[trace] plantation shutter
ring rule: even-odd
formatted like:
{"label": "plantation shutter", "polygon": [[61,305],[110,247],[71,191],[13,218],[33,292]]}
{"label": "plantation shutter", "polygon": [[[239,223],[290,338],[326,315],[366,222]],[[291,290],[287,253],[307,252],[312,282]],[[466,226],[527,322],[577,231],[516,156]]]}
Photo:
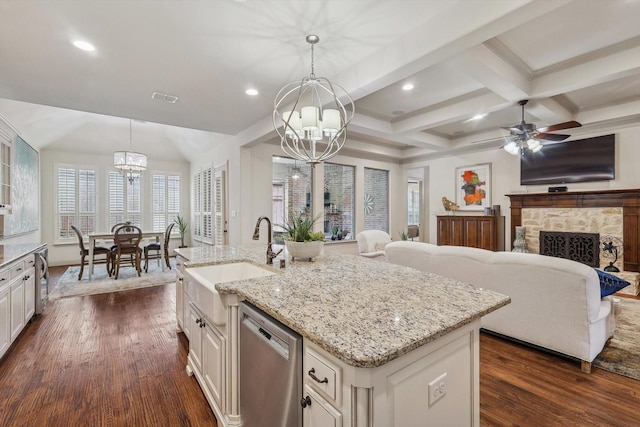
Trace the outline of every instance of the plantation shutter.
{"label": "plantation shutter", "polygon": [[193,195],[194,205],[194,219],[193,230],[194,236],[202,236],[202,231],[201,227],[202,221],[202,203],[201,194],[202,178],[202,174],[203,173],[199,172],[194,175]]}
{"label": "plantation shutter", "polygon": [[164,175],[158,175],[154,174],[152,177],[152,208],[153,212],[152,217],[152,227],[153,231],[164,231],[167,224],[167,197],[166,180]]}
{"label": "plantation shutter", "polygon": [[57,191],[58,199],[58,238],[70,238],[74,236],[71,225],[75,225],[76,203],[76,170],[68,168],[58,168],[58,175]]}
{"label": "plantation shutter", "polygon": [[214,230],[214,245],[226,245],[225,220],[225,175],[223,170],[216,170],[214,184],[214,211],[215,215]]}
{"label": "plantation shutter", "polygon": [[212,189],[212,169],[209,167],[203,171],[203,209],[202,213],[203,217],[203,232],[202,236],[204,240],[211,243],[212,241],[212,196],[213,198]]}

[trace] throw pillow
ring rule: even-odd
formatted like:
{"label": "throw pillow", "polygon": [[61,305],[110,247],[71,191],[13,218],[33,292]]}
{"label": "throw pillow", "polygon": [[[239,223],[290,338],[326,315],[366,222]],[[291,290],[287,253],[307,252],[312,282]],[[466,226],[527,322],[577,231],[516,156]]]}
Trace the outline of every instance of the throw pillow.
{"label": "throw pillow", "polygon": [[390,242],[377,242],[375,245],[375,250],[377,251],[381,251],[385,250],[386,245]]}
{"label": "throw pillow", "polygon": [[598,274],[600,282],[601,294],[601,298],[612,294],[630,285],[630,283],[618,277],[603,271],[596,269],[596,271]]}

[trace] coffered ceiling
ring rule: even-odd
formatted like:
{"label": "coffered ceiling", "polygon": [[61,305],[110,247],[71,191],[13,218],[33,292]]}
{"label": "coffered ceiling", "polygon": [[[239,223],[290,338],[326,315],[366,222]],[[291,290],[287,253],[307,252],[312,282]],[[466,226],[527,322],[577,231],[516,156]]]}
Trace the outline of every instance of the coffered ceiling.
{"label": "coffered ceiling", "polygon": [[[355,155],[382,156],[400,162],[478,149],[498,149],[504,142],[505,131],[499,128],[520,123],[519,99],[530,99],[524,118],[540,127],[571,120],[582,122],[583,127],[565,132],[578,137],[582,132],[640,124],[640,0],[267,0],[113,1],[83,0],[0,0],[0,110],[34,147],[104,153],[129,146],[129,118],[133,119],[135,148],[163,160],[178,156],[190,160],[214,144],[277,143],[270,119],[274,96],[284,84],[301,78],[310,72],[310,50],[304,39],[310,33],[320,35],[315,57],[315,72],[343,86],[356,101],[356,115],[349,130],[348,151]],[[92,43],[97,50],[85,53],[70,43],[79,39]],[[173,104],[151,98],[154,91],[179,97]],[[260,94],[252,97],[245,94],[247,88],[255,88]],[[469,120],[479,114],[487,114],[482,120]],[[407,83],[414,85],[411,91],[401,89]]]}

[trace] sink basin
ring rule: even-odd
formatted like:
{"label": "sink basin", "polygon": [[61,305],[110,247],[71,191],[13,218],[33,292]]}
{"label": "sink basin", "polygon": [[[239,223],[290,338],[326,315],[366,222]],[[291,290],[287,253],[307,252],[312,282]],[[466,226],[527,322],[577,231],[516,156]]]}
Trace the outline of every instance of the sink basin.
{"label": "sink basin", "polygon": [[226,308],[218,292],[215,288],[215,284],[270,276],[276,273],[266,268],[247,262],[238,262],[236,263],[220,264],[189,268],[185,269],[185,273],[191,280],[186,280],[186,291],[197,306],[199,310],[213,322],[216,326],[222,326],[226,324],[227,317]]}

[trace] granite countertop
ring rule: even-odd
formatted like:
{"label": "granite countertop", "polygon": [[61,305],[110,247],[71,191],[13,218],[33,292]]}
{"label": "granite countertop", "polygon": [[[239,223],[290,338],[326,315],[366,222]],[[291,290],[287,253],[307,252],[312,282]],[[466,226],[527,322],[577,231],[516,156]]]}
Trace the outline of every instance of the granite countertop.
{"label": "granite countertop", "polygon": [[433,274],[418,271],[414,269],[356,256],[327,252],[316,258],[314,262],[288,261],[285,269],[276,268],[284,254],[279,255],[271,268],[265,265],[266,246],[181,248],[175,251],[187,259],[185,267],[241,261],[249,261],[272,269],[279,274],[257,279],[215,284],[219,294],[235,293],[351,366],[367,368],[377,367],[451,332],[460,327],[509,303],[508,296]]}
{"label": "granite countertop", "polygon": [[35,243],[24,243],[20,244],[8,244],[0,245],[0,268],[3,268],[14,261],[28,254],[39,250],[45,247],[46,243],[45,244]]}

